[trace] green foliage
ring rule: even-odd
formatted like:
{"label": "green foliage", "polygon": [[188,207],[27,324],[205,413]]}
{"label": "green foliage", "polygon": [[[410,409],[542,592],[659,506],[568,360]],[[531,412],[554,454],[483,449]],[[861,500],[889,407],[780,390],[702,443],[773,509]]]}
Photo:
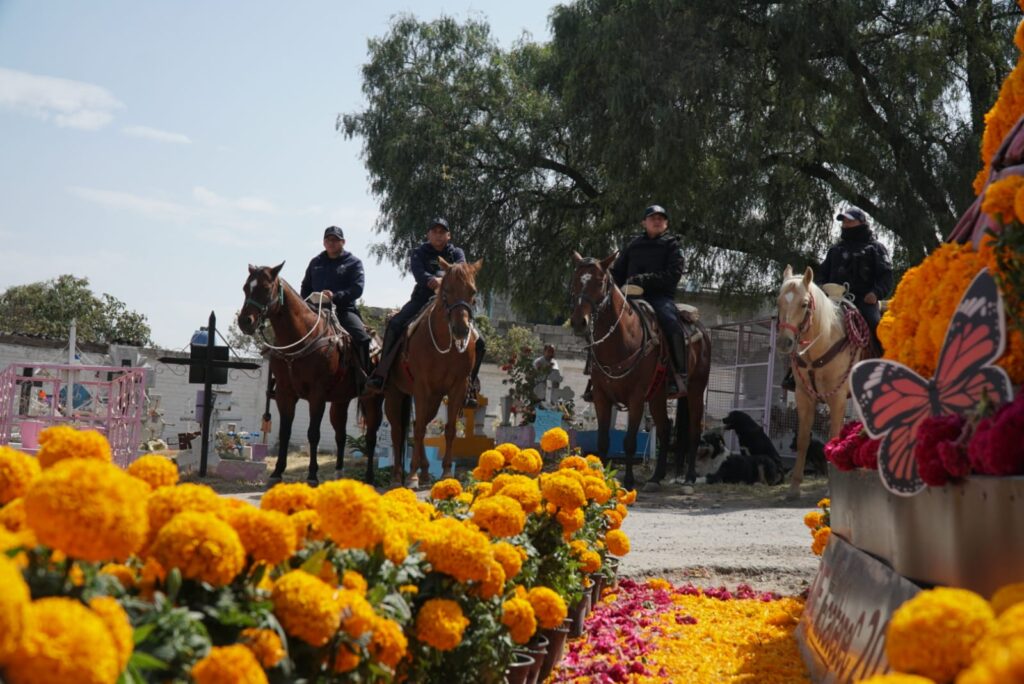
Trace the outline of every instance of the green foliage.
{"label": "green foliage", "polygon": [[1016,221],[1004,227],[996,237],[994,247],[999,270],[998,277],[999,286],[1004,297],[1007,320],[1021,332],[1024,333],[1024,225]]}
{"label": "green foliage", "polygon": [[832,236],[836,204],[861,205],[894,242],[897,266],[917,264],[971,203],[984,117],[1017,56],[1011,40],[1019,16],[1012,2],[897,0],[880,5],[859,0],[784,3],[651,0],[577,0],[552,10],[550,44],[522,42],[501,50],[482,21],[396,19],[385,36],[371,40],[363,74],[366,108],[339,117],[337,127],[349,137],[361,137],[373,189],[383,205],[377,229],[386,236],[375,252],[399,264],[422,236],[424,213],[436,210],[448,214],[456,241],[474,257],[485,258],[481,287],[510,292],[519,310],[563,312],[570,248],[603,257],[639,229],[640,209],[655,201],[669,208],[672,231],[682,235],[690,280],[730,292],[771,291],[785,264],[816,266]]}
{"label": "green foliage", "polygon": [[141,345],[151,344],[151,331],[145,315],[129,310],[123,302],[108,294],[95,295],[90,289],[88,279],[66,274],[48,281],[10,287],[0,295],[0,320],[5,331],[63,338],[67,337],[72,320],[76,321],[77,339],[82,342],[103,343],[126,342]]}

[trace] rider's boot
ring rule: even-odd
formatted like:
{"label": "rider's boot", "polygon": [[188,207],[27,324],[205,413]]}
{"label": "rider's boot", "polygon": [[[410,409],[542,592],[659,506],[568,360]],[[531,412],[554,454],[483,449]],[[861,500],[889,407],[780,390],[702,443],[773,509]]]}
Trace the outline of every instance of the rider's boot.
{"label": "rider's boot", "polygon": [[467,390],[464,402],[464,407],[469,408],[478,408],[478,395],[481,388],[479,378],[474,376],[470,378],[467,384]]}
{"label": "rider's boot", "polygon": [[588,376],[587,384],[581,398],[583,401],[593,403],[593,387],[592,380],[589,376],[591,371],[591,357],[589,353],[586,359],[583,372],[585,376]]}
{"label": "rider's boot", "polygon": [[368,339],[364,343],[356,345],[354,351],[357,361],[355,370],[356,374],[356,378],[357,396],[362,396],[371,368],[370,359],[370,343]]}
{"label": "rider's boot", "polygon": [[669,398],[682,398],[687,396],[687,359],[686,336],[680,332],[669,335],[669,347],[671,364],[674,372],[669,378],[668,391]]}
{"label": "rider's boot", "polygon": [[401,335],[387,331],[385,335],[381,356],[376,368],[366,381],[365,388],[366,395],[378,395],[383,393],[384,385],[387,379],[389,368],[392,363],[398,347],[398,341]]}

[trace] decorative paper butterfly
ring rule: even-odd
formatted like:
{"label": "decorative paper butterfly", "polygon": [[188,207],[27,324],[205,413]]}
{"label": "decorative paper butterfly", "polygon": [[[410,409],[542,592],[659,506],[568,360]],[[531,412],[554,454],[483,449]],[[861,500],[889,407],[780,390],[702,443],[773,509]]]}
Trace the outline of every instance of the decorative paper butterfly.
{"label": "decorative paper butterfly", "polygon": [[868,433],[874,438],[882,440],[878,456],[880,476],[887,489],[898,495],[912,496],[924,488],[913,455],[919,425],[928,417],[955,413],[961,414],[975,407],[985,395],[998,405],[1012,398],[1011,382],[1005,371],[990,364],[1001,356],[1005,347],[1005,331],[1002,299],[993,277],[983,270],[974,279],[961,300],[949,325],[934,378],[926,380],[909,368],[896,362],[876,359],[862,361],[853,368],[850,384],[857,410]]}

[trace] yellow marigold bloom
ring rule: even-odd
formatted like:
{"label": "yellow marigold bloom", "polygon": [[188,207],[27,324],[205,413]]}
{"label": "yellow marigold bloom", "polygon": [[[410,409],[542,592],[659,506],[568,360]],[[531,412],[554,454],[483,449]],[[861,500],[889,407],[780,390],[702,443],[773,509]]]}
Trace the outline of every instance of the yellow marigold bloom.
{"label": "yellow marigold bloom", "polygon": [[260,500],[260,509],[278,511],[290,515],[303,511],[315,510],[316,490],[305,483],[279,483],[267,491]]}
{"label": "yellow marigold bloom", "polygon": [[408,649],[408,642],[401,625],[392,620],[378,617],[374,620],[372,636],[368,647],[371,657],[379,663],[394,670],[405,656]]}
{"label": "yellow marigold bloom", "polygon": [[0,527],[12,532],[19,532],[27,527],[27,520],[23,498],[17,498],[8,503],[0,509]]}
{"label": "yellow marigold bloom", "polygon": [[997,590],[990,600],[994,613],[998,616],[1012,606],[1020,603],[1024,603],[1024,582],[1020,582],[1006,585]]}
{"label": "yellow marigold bloom", "polygon": [[492,473],[502,469],[505,465],[505,456],[499,451],[493,449],[484,451],[480,454],[478,462],[478,468],[492,472]]}
{"label": "yellow marigold bloom", "polygon": [[358,639],[364,634],[372,629],[376,616],[370,603],[359,592],[348,589],[342,589],[337,592],[337,604],[342,616],[340,629],[345,632],[354,639]]}
{"label": "yellow marigold bloom", "polygon": [[621,530],[610,530],[605,537],[605,542],[610,553],[617,556],[623,556],[629,553],[630,549],[630,541],[627,535]]}
{"label": "yellow marigold bloom", "polygon": [[921,675],[942,682],[952,679],[971,662],[971,651],[994,623],[994,615],[988,602],[973,592],[961,589],[942,587],[923,591],[900,606],[894,613],[888,626],[886,638],[886,651],[889,662],[894,670]]}
{"label": "yellow marigold bloom", "polygon": [[271,596],[275,614],[287,633],[317,647],[325,645],[339,629],[341,619],[336,590],[321,580],[301,570],[292,570],[275,581]]}
{"label": "yellow marigold bloom", "polygon": [[518,644],[526,644],[537,630],[537,622],[533,608],[529,601],[519,598],[513,598],[503,603],[501,621],[509,630],[510,635],[513,641]]}
{"label": "yellow marigold bloom", "polygon": [[525,526],[526,515],[521,506],[516,500],[502,494],[497,494],[477,501],[471,509],[472,518],[475,523],[495,537],[510,537],[521,533]]}
{"label": "yellow marigold bloom", "polygon": [[429,600],[422,605],[415,619],[415,628],[416,638],[421,642],[441,651],[454,650],[461,642],[463,633],[469,622],[458,603],[452,600],[436,598]]}
{"label": "yellow marigold bloom", "polygon": [[515,457],[520,451],[519,447],[512,443],[503,443],[495,447],[495,450],[501,453],[505,460],[505,466],[511,465]]}
{"label": "yellow marigold bloom", "polygon": [[217,587],[229,584],[242,570],[245,564],[245,550],[238,534],[229,524],[212,514],[192,511],[186,511],[177,515],[160,530],[149,551],[163,568],[178,568],[184,578],[202,581]]}
{"label": "yellow marigold bloom", "polygon": [[1017,176],[1008,176],[989,185],[982,200],[981,208],[984,213],[988,214],[1004,225],[1016,219],[1014,202],[1016,194],[1024,185],[1024,178]]}
{"label": "yellow marigold bloom", "polygon": [[597,552],[591,551],[586,551],[580,556],[581,570],[586,573],[593,573],[599,571],[602,565],[601,557]]}
{"label": "yellow marigold bloom", "polygon": [[111,634],[115,646],[118,659],[118,671],[123,672],[134,649],[133,629],[127,614],[116,599],[108,596],[99,596],[89,600],[89,608],[101,618]]}
{"label": "yellow marigold bloom", "polygon": [[540,586],[528,590],[527,598],[533,609],[538,621],[543,628],[548,629],[560,626],[565,620],[567,616],[567,607],[561,596],[548,587]]}
{"label": "yellow marigold bloom", "polygon": [[513,579],[521,570],[523,559],[517,550],[515,546],[507,542],[499,542],[492,547],[495,559],[502,566],[507,580]]}
{"label": "yellow marigold bloom", "polygon": [[637,490],[633,489],[618,497],[619,503],[626,505],[631,505],[636,502],[637,494]]}
{"label": "yellow marigold bloom", "polygon": [[237,533],[247,554],[257,561],[265,562],[271,565],[276,565],[289,558],[298,548],[295,526],[289,516],[279,511],[257,509],[249,504],[241,508],[225,511],[223,515],[225,519]]}
{"label": "yellow marigold bloom", "polygon": [[350,646],[343,643],[339,647],[335,653],[331,667],[332,671],[336,673],[343,673],[353,671],[359,664],[360,660],[360,656],[354,652]]}
{"label": "yellow marigold bloom", "polygon": [[261,667],[268,669],[277,665],[286,655],[282,642],[277,632],[269,629],[248,628],[241,631],[239,641],[253,653]]}
{"label": "yellow marigold bloom", "polygon": [[628,516],[628,510],[626,506],[620,502],[620,503],[616,504],[615,509],[619,514],[623,520]]}
{"label": "yellow marigold bloom", "polygon": [[474,496],[471,492],[464,492],[461,494],[454,498],[461,504],[468,505],[472,503]]}
{"label": "yellow marigold bloom", "polygon": [[581,529],[585,523],[585,516],[582,508],[576,508],[572,509],[564,509],[557,512],[556,517],[563,529],[564,536],[567,538],[575,532]]}
{"label": "yellow marigold bloom", "polygon": [[489,567],[489,573],[487,579],[474,587],[471,593],[480,598],[486,600],[493,598],[502,594],[504,589],[506,578],[503,566],[497,560],[493,560]]}
{"label": "yellow marigold bloom", "polygon": [[268,682],[266,675],[256,657],[244,644],[234,644],[227,646],[211,648],[209,654],[194,665],[190,672],[195,684],[264,684]]}
{"label": "yellow marigold bloom", "polygon": [[824,509],[830,507],[830,499],[826,497],[821,499],[817,502],[816,507]]}
{"label": "yellow marigold bloom", "polygon": [[4,662],[3,676],[8,684],[32,684],[44,682],[73,682],[77,684],[115,684],[120,674],[118,652],[113,636],[101,617],[74,598],[48,597],[31,602],[27,607],[26,624],[31,626],[23,632],[17,648]]}
{"label": "yellow marigold bloom", "polygon": [[471,471],[472,477],[479,482],[484,483],[488,482],[494,475],[494,471],[478,466]]}
{"label": "yellow marigold bloom", "polygon": [[474,485],[474,494],[479,498],[486,497],[491,491],[493,485],[489,482],[479,482]]}
{"label": "yellow marigold bloom", "polygon": [[464,583],[472,581],[485,581],[488,575],[490,563],[494,557],[488,537],[478,530],[472,529],[458,520],[450,518],[442,518],[431,522],[411,532],[413,539],[419,541],[422,549],[434,570],[451,576]]}
{"label": "yellow marigold bloom", "polygon": [[457,480],[452,478],[448,478],[437,481],[431,488],[430,497],[435,500],[445,500],[454,498],[458,496],[462,493],[462,488],[461,483]]}
{"label": "yellow marigold bloom", "polygon": [[540,442],[541,449],[546,452],[554,452],[569,446],[569,437],[565,430],[559,427],[549,429],[542,435]]}
{"label": "yellow marigold bloom", "polygon": [[100,461],[74,458],[48,469],[34,481],[24,498],[27,523],[41,543],[61,551],[74,558],[91,561],[125,560],[144,544],[148,530],[146,511],[147,487],[112,464]]}
{"label": "yellow marigold bloom", "polygon": [[31,598],[29,589],[16,563],[0,551],[0,587],[4,587],[0,594],[0,664],[16,649],[22,636],[26,630],[25,623]]}
{"label": "yellow marigold bloom", "polygon": [[148,454],[140,457],[131,463],[127,470],[129,474],[146,482],[154,489],[177,485],[179,478],[179,473],[177,465],[169,459],[163,456],[155,454]]}
{"label": "yellow marigold bloom", "polygon": [[590,472],[590,467],[584,458],[574,455],[563,458],[560,462],[558,468],[561,469],[572,469],[584,472]]}
{"label": "yellow marigold bloom", "polygon": [[813,531],[822,526],[824,518],[824,514],[819,511],[811,511],[804,515],[803,521],[806,527]]}
{"label": "yellow marigold bloom", "polygon": [[506,473],[498,476],[492,484],[491,494],[501,494],[516,500],[527,514],[533,513],[540,508],[542,500],[541,492],[536,480],[525,475],[510,474]]}
{"label": "yellow marigold bloom", "polygon": [[386,528],[380,495],[370,486],[353,480],[336,480],[321,486],[317,491],[316,509],[320,517],[321,524],[328,536],[341,548],[352,548],[371,549],[382,541]]}
{"label": "yellow marigold bloom", "polygon": [[540,454],[537,450],[530,448],[521,451],[514,456],[510,465],[513,470],[528,474],[535,474],[540,473],[543,468],[543,460]]}
{"label": "yellow marigold bloom", "polygon": [[368,585],[362,574],[353,570],[345,570],[343,574],[341,585],[346,589],[351,590],[364,597],[368,589]]}
{"label": "yellow marigold bloom", "polygon": [[70,458],[91,459],[110,463],[112,459],[109,443],[103,435],[94,430],[79,430],[73,427],[65,425],[57,425],[42,430],[39,435],[40,448],[36,456],[42,469],[49,468],[59,461]]}
{"label": "yellow marigold bloom", "polygon": [[417,585],[411,584],[406,585],[401,585],[399,588],[400,593],[412,595],[417,595],[419,589]]}
{"label": "yellow marigold bloom", "polygon": [[7,446],[0,445],[0,506],[7,504],[13,500],[23,496],[34,479],[40,475],[40,463],[36,458]]}
{"label": "yellow marigold bloom", "polygon": [[812,547],[812,552],[816,555],[821,555],[827,546],[831,533],[830,527],[825,526],[814,530],[812,534],[813,538]]}
{"label": "yellow marigold bloom", "polygon": [[873,676],[867,679],[860,680],[860,684],[935,684],[931,679],[912,674],[896,673],[888,673]]}
{"label": "yellow marigold bloom", "polygon": [[1017,636],[1011,640],[1003,647],[994,652],[985,660],[977,660],[957,677],[956,684],[1006,684],[1024,681],[1024,636]]}
{"label": "yellow marigold bloom", "polygon": [[582,507],[586,505],[586,495],[580,482],[568,475],[577,471],[556,471],[558,472],[541,475],[540,486],[544,499],[559,508],[573,509]]}
{"label": "yellow marigold bloom", "polygon": [[319,516],[315,510],[302,510],[288,516],[291,521],[296,533],[296,542],[297,548],[303,547],[307,541],[318,541],[324,539],[324,533],[321,526]]}
{"label": "yellow marigold bloom", "polygon": [[648,586],[655,590],[663,590],[668,591],[672,589],[672,584],[663,578],[652,578],[647,580]]}
{"label": "yellow marigold bloom", "polygon": [[608,519],[609,530],[616,530],[620,528],[623,521],[621,516],[617,511],[612,509],[613,510],[605,510],[604,514]]}
{"label": "yellow marigold bloom", "polygon": [[107,574],[116,578],[125,590],[135,588],[136,582],[135,572],[128,566],[121,564],[108,563],[101,567],[99,571],[102,574]]}
{"label": "yellow marigold bloom", "polygon": [[223,506],[222,501],[216,492],[210,487],[206,485],[190,483],[186,483],[173,487],[166,487],[155,490],[150,494],[146,505],[150,526],[151,536],[155,536],[166,523],[177,514],[186,511],[219,513]]}
{"label": "yellow marigold bloom", "polygon": [[586,462],[593,467],[603,470],[603,464],[599,456],[592,454],[588,454],[585,458]]}
{"label": "yellow marigold bloom", "polygon": [[409,547],[409,538],[406,525],[400,524],[392,522],[387,525],[382,544],[383,550],[385,557],[393,563],[399,565],[405,560],[408,555]]}
{"label": "yellow marigold bloom", "polygon": [[998,651],[1006,647],[1014,640],[1024,637],[1024,604],[1017,604],[1009,608],[998,617],[994,625],[975,646],[972,652],[972,658],[974,662],[992,660],[997,656]]}
{"label": "yellow marigold bloom", "polygon": [[611,498],[612,492],[602,477],[596,476],[588,476],[584,478],[584,489],[588,500],[592,500],[602,505],[608,502]]}

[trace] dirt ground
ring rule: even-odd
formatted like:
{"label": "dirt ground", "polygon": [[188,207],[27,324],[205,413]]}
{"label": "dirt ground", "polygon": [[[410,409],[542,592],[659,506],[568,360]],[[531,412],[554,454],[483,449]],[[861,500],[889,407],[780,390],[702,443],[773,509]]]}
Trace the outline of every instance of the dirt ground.
{"label": "dirt ground", "polygon": [[[666,485],[656,493],[641,492],[623,526],[631,541],[631,552],[622,559],[620,569],[623,574],[637,577],[658,576],[702,586],[749,584],[758,590],[775,591],[785,595],[798,595],[808,588],[818,568],[818,558],[810,551],[811,537],[803,522],[804,513],[814,508],[820,498],[827,496],[827,480],[808,476],[802,485],[800,499],[793,501],[785,499],[787,486],[700,484],[688,488],[678,485]],[[257,504],[264,487],[259,483],[232,482],[209,477],[201,480],[221,493],[234,495]],[[304,481],[309,460],[305,455],[296,453],[290,456],[285,481]],[[361,479],[365,468],[365,460],[347,457],[343,476]],[[321,456],[319,474],[322,482],[337,478],[333,456]],[[650,477],[650,471],[638,467],[635,472],[640,483]],[[186,480],[201,481],[193,475]]]}

